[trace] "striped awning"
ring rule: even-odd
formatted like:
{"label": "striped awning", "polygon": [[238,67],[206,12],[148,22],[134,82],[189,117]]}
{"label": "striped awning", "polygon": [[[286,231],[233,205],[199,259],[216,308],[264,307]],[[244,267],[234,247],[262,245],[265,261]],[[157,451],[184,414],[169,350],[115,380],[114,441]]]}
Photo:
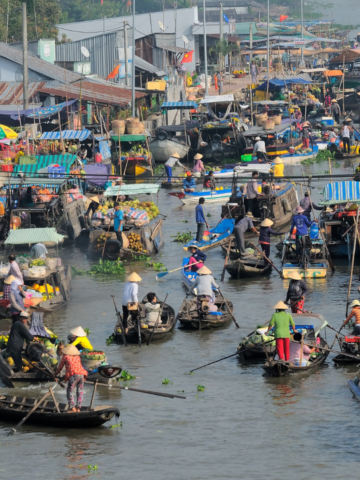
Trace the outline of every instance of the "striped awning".
{"label": "striped awning", "polygon": [[[90,131],[86,129],[82,130],[66,130],[62,131],[62,138],[65,140],[76,140],[83,141],[87,139],[91,134],[91,131]],[[42,134],[40,138],[40,140],[59,140],[61,139],[60,132],[58,131],[56,132],[47,132]]]}
{"label": "striped awning", "polygon": [[15,165],[14,169],[14,173],[18,173],[21,172],[33,175],[40,171],[39,170],[56,164],[65,167],[65,172],[69,173],[71,166],[75,163],[77,159],[76,155],[52,155],[36,156],[37,160],[38,160],[36,164]]}
{"label": "striped awning", "polygon": [[197,102],[193,101],[186,101],[184,102],[164,102],[161,106],[161,108],[170,109],[196,109],[198,105]]}
{"label": "striped awning", "polygon": [[336,182],[329,184],[325,186],[323,192],[324,196],[324,200],[319,203],[324,205],[335,203],[348,203],[346,202],[360,203],[360,182],[352,181],[344,181],[342,182]]}
{"label": "striped awning", "polygon": [[58,234],[55,228],[31,228],[28,229],[11,230],[9,236],[5,241],[4,244],[9,245],[32,244],[43,242],[52,242],[58,244],[63,241],[64,237],[63,235]]}

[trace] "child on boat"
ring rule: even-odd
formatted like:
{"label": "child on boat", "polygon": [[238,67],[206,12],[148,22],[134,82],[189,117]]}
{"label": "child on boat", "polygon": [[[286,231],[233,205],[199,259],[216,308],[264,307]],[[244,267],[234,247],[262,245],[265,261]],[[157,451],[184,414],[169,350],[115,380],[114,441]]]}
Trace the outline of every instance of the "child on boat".
{"label": "child on boat", "polygon": [[187,270],[189,270],[192,272],[196,272],[205,265],[204,264],[204,263],[207,257],[207,255],[201,251],[195,246],[191,246],[187,248],[189,249],[188,250],[191,254],[188,265]]}

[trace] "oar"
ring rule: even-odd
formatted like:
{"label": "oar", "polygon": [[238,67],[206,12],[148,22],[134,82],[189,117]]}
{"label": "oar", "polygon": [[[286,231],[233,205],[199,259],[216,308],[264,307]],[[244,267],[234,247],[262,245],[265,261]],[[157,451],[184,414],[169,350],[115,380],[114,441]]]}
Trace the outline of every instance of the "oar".
{"label": "oar", "polygon": [[[97,383],[99,384],[97,385],[110,387],[122,390],[126,390],[138,392],[148,394],[166,397],[171,398],[186,399],[186,397],[177,395],[151,391],[127,387],[122,387],[117,385],[115,386],[111,384]],[[85,381],[84,383],[93,385],[93,382]]]}
{"label": "oar", "polygon": [[218,290],[222,297],[225,304],[226,305],[229,312],[237,328],[241,328],[240,327],[237,322],[229,306],[219,287],[218,286]]}
{"label": "oar", "polygon": [[[162,278],[170,273],[183,269],[188,268],[189,266],[188,264],[170,271],[166,271],[158,273],[156,276],[156,280],[160,280],[158,279]],[[191,266],[199,263],[203,263],[203,261],[201,261],[191,264]]]}
{"label": "oar", "polygon": [[41,364],[46,368],[41,368],[35,364],[32,364],[28,358],[26,358],[23,354],[23,358],[26,360],[36,369],[47,375],[60,385],[63,388],[65,388],[65,385],[56,378],[54,373],[41,361]]}
{"label": "oar", "polygon": [[266,256],[264,252],[263,252],[258,248],[251,242],[248,242],[269,262],[278,273],[283,280],[284,278],[283,274],[279,271],[272,261]]}
{"label": "oar", "polygon": [[227,252],[223,269],[221,277],[221,281],[223,282],[224,280],[225,272],[229,257],[230,251],[232,244],[232,239],[230,239],[229,244],[229,246]]}
{"label": "oar", "polygon": [[[335,270],[335,268],[331,258],[325,238],[321,230],[320,225],[319,227],[319,232],[324,244],[329,264],[332,271],[333,273]],[[316,218],[315,215],[315,213],[312,202],[311,197],[309,197],[310,199],[310,203],[314,219]]]}
{"label": "oar", "polygon": [[111,295],[114,305],[119,324],[121,329],[121,333],[123,341],[124,346],[127,346],[126,336],[120,312],[118,310],[115,301],[115,296],[113,295]]}
{"label": "oar", "polygon": [[155,324],[148,339],[147,343],[148,347],[152,339],[152,337],[156,328],[157,328],[158,322],[161,316],[162,312],[162,307],[166,302],[168,296],[170,292],[166,292],[166,296],[163,303],[162,302],[162,306],[160,306],[159,313]]}
{"label": "oar", "polygon": [[[50,394],[49,390],[33,407],[23,419],[13,428],[6,434],[8,435],[12,435],[16,433],[17,429],[19,429],[25,422],[46,399]],[[52,387],[52,391],[56,388],[57,384],[56,384]]]}

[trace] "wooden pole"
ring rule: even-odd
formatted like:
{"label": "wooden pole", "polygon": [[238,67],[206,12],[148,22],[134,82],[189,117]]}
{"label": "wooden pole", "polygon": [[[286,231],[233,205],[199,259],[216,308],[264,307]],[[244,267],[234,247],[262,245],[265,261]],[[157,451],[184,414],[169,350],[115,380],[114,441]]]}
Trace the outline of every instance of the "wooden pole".
{"label": "wooden pole", "polygon": [[355,254],[357,241],[358,231],[359,212],[359,208],[358,206],[357,211],[356,220],[354,237],[353,248],[352,259],[350,276],[348,292],[347,296],[346,311],[346,317],[348,316],[348,312],[349,302],[351,291],[354,264]]}
{"label": "wooden pole", "polygon": [[60,134],[60,138],[62,154],[65,155],[65,151],[63,139],[62,132],[61,120],[60,116],[60,112],[58,112],[58,118]]}
{"label": "wooden pole", "polygon": [[344,117],[346,115],[345,108],[345,54],[343,57],[343,113]]}

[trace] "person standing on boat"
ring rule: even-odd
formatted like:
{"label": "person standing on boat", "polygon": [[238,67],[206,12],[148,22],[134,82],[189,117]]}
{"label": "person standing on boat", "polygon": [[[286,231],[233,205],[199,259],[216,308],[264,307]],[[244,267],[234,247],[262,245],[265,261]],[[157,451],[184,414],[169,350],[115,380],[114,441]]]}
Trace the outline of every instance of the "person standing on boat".
{"label": "person standing on boat", "polygon": [[257,181],[259,176],[257,171],[253,171],[255,172],[252,172],[252,179],[247,182],[245,190],[247,200],[248,208],[247,206],[248,213],[247,211],[247,216],[253,216],[253,212],[254,200],[259,196],[264,196],[263,194],[258,191],[258,186]]}
{"label": "person standing on boat", "polygon": [[113,215],[114,219],[114,231],[116,234],[117,239],[120,244],[120,249],[123,248],[123,240],[122,236],[123,224],[123,212],[120,207],[119,202],[114,202],[114,210],[115,210]]}
{"label": "person standing on boat", "polygon": [[290,236],[296,226],[295,240],[296,238],[296,253],[298,257],[300,253],[300,244],[302,236],[308,235],[308,231],[307,227],[310,227],[312,223],[304,214],[304,210],[299,204],[295,210],[290,229]]}
{"label": "person standing on boat", "polygon": [[344,123],[343,128],[342,126],[341,132],[343,144],[343,149],[344,153],[350,153],[350,137],[352,130],[347,123]]}
{"label": "person standing on boat", "polygon": [[[100,204],[100,200],[99,200],[98,196],[94,196],[89,199],[91,201],[89,205],[85,214],[85,218],[89,220],[90,221],[92,216],[96,211],[98,208]],[[89,219],[90,212],[91,214],[90,218]]]}
{"label": "person standing on boat", "polygon": [[[270,256],[270,235],[274,235],[276,236],[283,235],[283,232],[278,232],[274,231],[271,227],[272,226],[274,222],[267,218],[260,224],[260,229],[259,242],[261,246],[262,250],[265,254],[268,259]],[[265,261],[267,263],[268,263],[266,259]]]}
{"label": "person standing on boat", "polygon": [[187,172],[186,175],[186,177],[183,182],[183,186],[184,192],[190,193],[195,191],[196,189],[196,183],[194,178],[191,172]]}
{"label": "person standing on boat", "polygon": [[201,174],[206,172],[206,170],[202,161],[203,155],[202,155],[199,153],[198,153],[194,156],[195,164],[193,168],[194,174],[194,176],[199,177],[201,176]]}
{"label": "person standing on boat", "polygon": [[253,224],[252,219],[248,216],[246,216],[237,223],[234,228],[234,233],[238,250],[241,256],[246,255],[245,246],[245,232],[249,229],[251,230],[259,236],[260,234],[255,228]]}
{"label": "person standing on boat", "polygon": [[309,293],[306,283],[302,279],[302,278],[298,272],[294,271],[287,275],[290,280],[285,303],[291,303],[291,309],[292,313],[302,314],[305,300],[305,295]]}
{"label": "person standing on boat", "polygon": [[360,336],[360,304],[359,300],[354,300],[349,306],[353,308],[352,309],[350,313],[343,323],[340,329],[341,330],[346,326],[353,317],[355,317],[355,323],[354,328],[351,335]]}
{"label": "person standing on boat", "polygon": [[209,302],[209,311],[212,312],[217,311],[217,308],[215,304],[215,295],[212,287],[218,289],[219,287],[213,278],[211,270],[204,266],[197,271],[198,275],[195,280],[190,289],[187,296],[192,294],[196,287],[197,292],[198,306],[200,297],[205,296]]}
{"label": "person standing on boat", "polygon": [[285,312],[289,307],[280,300],[273,308],[277,311],[272,315],[267,331],[263,335],[267,335],[270,330],[274,327],[274,333],[276,344],[276,348],[279,360],[289,361],[290,357],[290,327],[294,328],[293,329],[294,333],[296,333],[294,321],[290,313]]}
{"label": "person standing on boat", "polygon": [[159,318],[160,308],[160,303],[157,303],[157,298],[155,293],[151,292],[147,294],[148,303],[145,303],[145,311],[146,317],[145,322],[148,326],[153,327],[158,323],[158,326],[160,322],[161,324],[161,319]]}
{"label": "person standing on boat", "polygon": [[174,165],[178,165],[181,167],[185,170],[186,170],[186,166],[185,168],[179,161],[180,157],[178,153],[173,153],[166,162],[165,165],[165,169],[167,176],[167,180],[170,184],[172,177],[172,168],[176,166]]}
{"label": "person standing on boat", "polygon": [[273,162],[274,166],[271,170],[275,178],[276,177],[284,177],[284,165],[282,160],[280,157],[276,157]]}
{"label": "person standing on boat", "polygon": [[253,149],[253,155],[256,155],[257,158],[263,160],[265,163],[266,159],[266,150],[265,141],[261,140],[261,139],[258,135],[255,139],[256,142]]}
{"label": "person standing on boat", "polygon": [[255,61],[253,61],[250,69],[251,73],[251,80],[253,84],[257,84],[258,69],[256,64]]}
{"label": "person standing on boat", "polygon": [[339,124],[340,119],[341,109],[336,99],[334,99],[332,100],[331,111],[333,116],[336,123],[337,124]]}
{"label": "person standing on boat", "polygon": [[11,254],[8,258],[10,265],[9,271],[8,272],[8,276],[12,275],[20,280],[22,285],[24,283],[23,276],[18,264],[16,261],[16,259],[15,255]]}
{"label": "person standing on boat", "polygon": [[213,171],[209,171],[209,172],[204,178],[203,183],[203,187],[206,189],[214,190],[216,185],[216,181],[215,180]]}
{"label": "person standing on boat", "polygon": [[123,319],[123,325],[126,334],[128,331],[127,322],[129,313],[128,308],[128,303],[138,303],[138,283],[142,280],[140,276],[135,272],[133,272],[127,277],[127,281],[124,286],[122,301]]}
{"label": "person standing on boat", "polygon": [[300,202],[300,206],[302,207],[303,211],[303,215],[307,217],[309,221],[311,221],[311,217],[312,207],[316,210],[322,211],[325,208],[317,205],[312,202],[309,195],[309,192],[305,192],[304,197]]}
{"label": "person standing on boat", "polygon": [[195,272],[204,266],[204,263],[207,257],[207,255],[197,248],[197,247],[193,245],[189,247],[188,246],[188,250],[191,254],[191,257],[190,257],[187,269],[190,269],[190,271]]}
{"label": "person standing on boat", "polygon": [[310,140],[310,135],[308,130],[305,126],[302,131],[302,134],[303,148],[309,148]]}
{"label": "person standing on boat", "polygon": [[33,341],[37,342],[38,341],[29,331],[26,326],[28,319],[28,312],[21,312],[20,316],[18,320],[14,322],[11,328],[6,349],[7,355],[13,359],[16,367],[18,371],[22,371],[22,357],[21,353],[23,346],[25,340],[32,342]]}
{"label": "person standing on boat", "polygon": [[10,313],[12,317],[13,323],[20,318],[21,313],[26,312],[23,299],[27,297],[22,289],[22,288],[19,280],[15,278],[11,283],[10,298]]}
{"label": "person standing on boat", "polygon": [[[63,350],[63,355],[60,363],[55,373],[55,376],[59,374],[64,366],[66,370],[65,376],[63,380],[67,382],[67,399],[69,406],[68,412],[70,413],[80,412],[83,398],[83,390],[84,382],[88,374],[88,372],[82,367],[79,350],[73,345],[68,345]],[[74,398],[74,391],[76,388],[76,402]]]}
{"label": "person standing on boat", "polygon": [[222,71],[220,71],[217,76],[217,82],[219,89],[219,95],[222,95],[223,91],[223,81],[224,77]]}
{"label": "person standing on boat", "polygon": [[203,206],[205,202],[205,198],[204,197],[200,197],[199,202],[195,209],[197,227],[196,242],[198,242],[202,241],[204,235],[205,229],[205,225],[208,229],[209,227],[208,223],[205,218],[205,214]]}

